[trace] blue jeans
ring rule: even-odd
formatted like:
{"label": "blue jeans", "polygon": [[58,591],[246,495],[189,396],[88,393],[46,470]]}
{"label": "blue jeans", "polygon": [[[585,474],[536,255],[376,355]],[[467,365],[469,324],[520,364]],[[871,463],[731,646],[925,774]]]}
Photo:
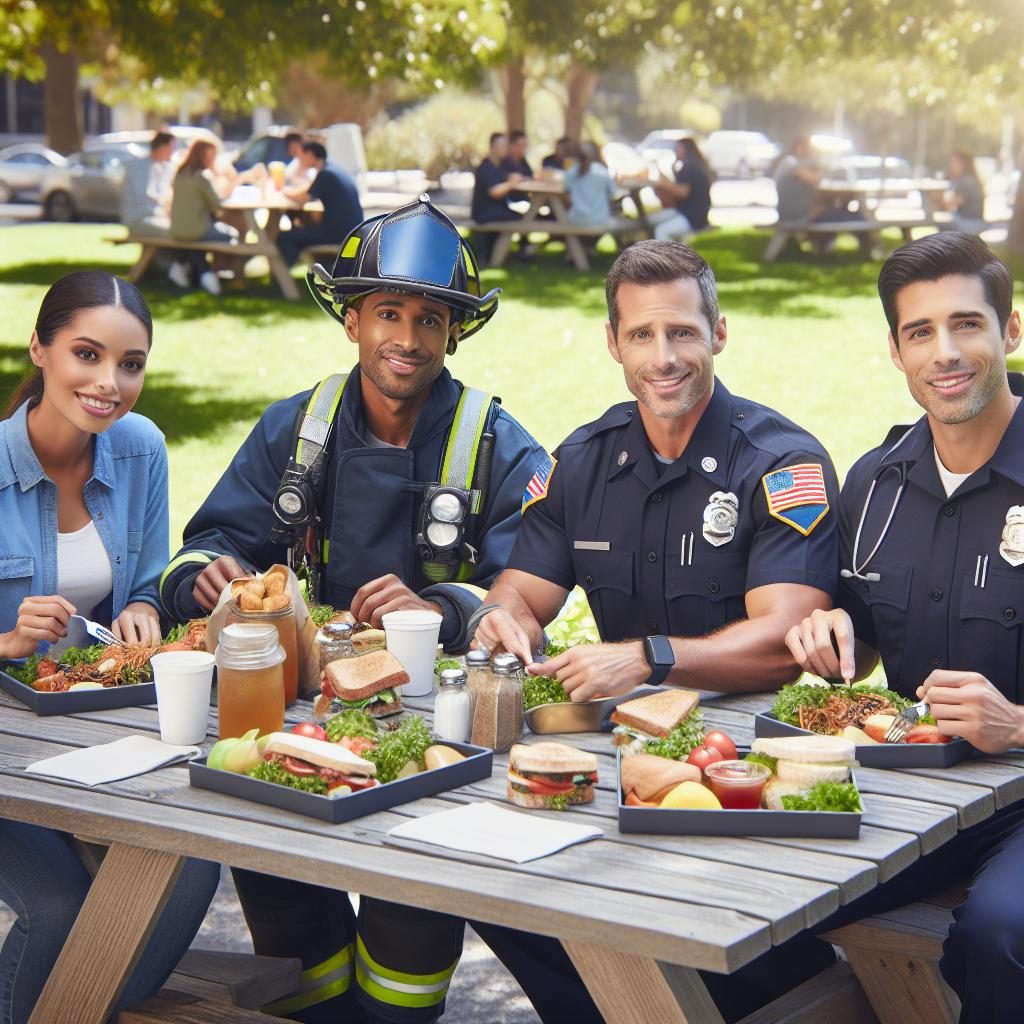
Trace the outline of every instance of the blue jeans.
{"label": "blue jeans", "polygon": [[[0,1024],[22,1024],[27,1021],[86,897],[92,879],[64,832],[8,820],[0,820],[0,897],[18,916],[0,950]],[[220,868],[216,863],[191,859],[186,862],[166,906],[118,1002],[120,1009],[156,994],[188,948],[204,918],[219,882]]]}

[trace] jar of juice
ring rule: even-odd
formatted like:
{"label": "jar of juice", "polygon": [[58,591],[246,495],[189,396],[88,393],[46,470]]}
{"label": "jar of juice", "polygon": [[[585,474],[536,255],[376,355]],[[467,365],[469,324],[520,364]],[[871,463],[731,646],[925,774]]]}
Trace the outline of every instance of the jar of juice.
{"label": "jar of juice", "polygon": [[285,702],[283,665],[287,655],[278,640],[278,631],[272,623],[235,623],[224,627],[221,632],[215,658],[217,669],[219,738],[239,738],[254,727],[260,735],[283,730]]}
{"label": "jar of juice", "polygon": [[771,772],[764,764],[740,760],[727,760],[708,765],[704,770],[708,785],[721,804],[723,809],[756,809],[760,807],[762,792]]}
{"label": "jar of juice", "polygon": [[298,662],[298,636],[294,610],[291,605],[272,612],[242,611],[232,602],[227,619],[228,623],[267,623],[273,625],[278,633],[278,641],[285,652],[285,660],[283,664],[284,689],[286,706],[290,706],[297,700],[299,667]]}

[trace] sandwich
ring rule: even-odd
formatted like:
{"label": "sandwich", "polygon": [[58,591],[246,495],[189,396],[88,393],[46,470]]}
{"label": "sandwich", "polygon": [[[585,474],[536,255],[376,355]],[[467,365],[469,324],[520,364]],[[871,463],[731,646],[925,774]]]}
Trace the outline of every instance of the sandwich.
{"label": "sandwich", "polygon": [[623,755],[644,752],[675,760],[685,760],[693,749],[702,743],[704,736],[703,717],[698,707],[699,695],[696,691],[675,688],[664,690],[619,704],[610,717],[616,725],[613,734],[615,745],[623,748]]}
{"label": "sandwich", "polygon": [[540,742],[533,744],[514,744],[510,750],[507,794],[510,801],[519,806],[535,809],[566,809],[569,805],[593,802],[598,767],[597,756],[565,744],[554,742]]}
{"label": "sandwich", "polygon": [[702,779],[701,769],[689,763],[676,761],[644,753],[637,753],[621,760],[620,782],[625,804],[632,806],[659,806],[663,798],[680,783],[688,781],[700,783]]}
{"label": "sandwich", "polygon": [[403,708],[396,688],[409,682],[409,676],[399,660],[387,650],[380,649],[352,658],[341,658],[326,664],[321,679],[321,693],[314,703],[314,716],[323,717],[331,710],[361,709],[375,717],[397,713]]}
{"label": "sandwich", "polygon": [[323,795],[340,796],[377,785],[375,764],[358,756],[342,745],[293,733],[275,732],[270,735],[264,747],[263,761],[248,773],[252,777]]}
{"label": "sandwich", "polygon": [[762,807],[773,810],[860,810],[860,799],[852,779],[852,769],[857,766],[854,744],[850,740],[836,736],[809,735],[792,737],[760,738],[754,741],[750,758],[764,764],[773,772],[762,793]]}
{"label": "sandwich", "polygon": [[356,650],[363,653],[384,648],[386,644],[386,635],[384,630],[373,627],[366,623],[356,623],[351,634],[351,642]]}

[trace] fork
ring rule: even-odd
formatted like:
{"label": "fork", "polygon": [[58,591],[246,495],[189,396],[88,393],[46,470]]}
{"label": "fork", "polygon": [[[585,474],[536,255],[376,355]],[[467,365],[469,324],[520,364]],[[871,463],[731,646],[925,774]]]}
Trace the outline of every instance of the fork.
{"label": "fork", "polygon": [[899,713],[895,718],[885,734],[884,741],[890,743],[900,743],[904,741],[910,730],[918,724],[921,718],[930,713],[930,706],[927,701],[923,700]]}
{"label": "fork", "polygon": [[67,624],[69,646],[77,647],[88,646],[90,640],[95,640],[107,645],[116,646],[126,646],[125,642],[117,637],[105,627],[78,615],[71,615]]}

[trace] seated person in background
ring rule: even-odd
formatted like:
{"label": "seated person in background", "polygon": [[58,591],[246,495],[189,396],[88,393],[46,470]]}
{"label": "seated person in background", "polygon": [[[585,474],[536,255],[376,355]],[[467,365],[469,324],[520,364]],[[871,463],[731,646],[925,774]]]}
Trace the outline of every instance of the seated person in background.
{"label": "seated person in background", "polygon": [[569,195],[571,204],[567,215],[570,222],[578,224],[602,224],[610,221],[612,214],[611,203],[615,195],[615,181],[602,161],[596,144],[588,141],[581,144],[579,161],[564,174],[564,183]]}
{"label": "seated person in background", "polygon": [[[526,158],[526,152],[528,148],[528,138],[524,130],[514,130],[508,134],[508,152],[502,164],[503,168],[510,174],[517,174],[526,179],[530,179],[534,176],[532,169]],[[522,192],[517,191],[509,194],[509,200],[513,202],[529,202],[529,196]]]}
{"label": "seated person in background", "polygon": [[778,217],[779,222],[794,223],[810,222],[824,210],[818,196],[818,187],[824,174],[814,158],[809,140],[802,136],[794,139],[789,152],[780,159],[775,171]]}
{"label": "seated person in background", "polygon": [[955,150],[950,156],[950,191],[946,200],[946,208],[954,212],[951,220],[947,223],[940,225],[940,230],[951,230],[977,234],[984,230],[988,226],[984,218],[984,190],[976,169],[973,156],[965,150]]}
{"label": "seated person in background", "polygon": [[[888,352],[924,415],[912,426],[899,426],[850,469],[839,502],[840,564],[843,569],[835,610],[817,610],[787,634],[788,646],[801,667],[820,676],[853,680],[868,676],[881,658],[888,687],[908,698],[927,700],[941,734],[962,737],[986,754],[1001,754],[1024,745],[1024,671],[1021,604],[1024,551],[1024,455],[1024,376],[1007,372],[1007,357],[1021,345],[1021,319],[1014,307],[1011,271],[974,234],[942,232],[910,242],[889,254],[877,284],[889,329]],[[964,901],[955,910],[938,969],[962,1002],[960,1024],[993,1024],[1018,1020],[1024,995],[1024,904],[1020,882],[1024,869],[1024,801],[1017,800],[970,828],[816,928],[823,931],[921,899],[965,877],[971,881]]]}
{"label": "seated person in background", "polygon": [[[171,237],[186,241],[236,242],[239,238],[237,230],[215,219],[224,197],[217,193],[212,180],[213,169],[217,159],[217,148],[210,142],[201,139],[194,141],[174,178],[171,208]],[[220,295],[221,288],[217,274],[207,262],[206,253],[200,250],[190,250],[186,255],[192,274],[192,281],[211,294]]]}
{"label": "seated person in background", "polygon": [[328,160],[326,149],[320,142],[308,141],[302,143],[299,159],[300,165],[315,174],[312,184],[292,190],[285,189],[285,195],[300,205],[319,198],[324,208],[322,218],[317,222],[283,231],[278,235],[277,246],[287,265],[291,266],[297,261],[302,250],[310,246],[326,244],[338,245],[353,228],[363,220],[363,212],[357,186],[351,175],[342,167]]}
{"label": "seated person in background", "polygon": [[[488,153],[476,169],[471,204],[471,216],[474,221],[481,224],[522,219],[521,215],[509,207],[509,198],[515,187],[524,177],[518,172],[510,172],[503,166],[508,153],[508,138],[504,133],[496,132],[490,136]],[[474,240],[474,247],[480,255],[481,264],[486,264],[494,244],[494,236],[490,233],[480,233]]]}
{"label": "seated person in background", "polygon": [[284,188],[288,190],[307,188],[315,176],[311,168],[304,165],[300,158],[304,138],[301,133],[292,131],[286,134],[284,139],[288,161],[285,168]]}
{"label": "seated person in background", "polygon": [[[43,297],[28,350],[35,372],[14,394],[0,427],[0,558],[6,568],[0,579],[0,658],[24,658],[65,638],[70,614],[80,613],[108,625],[118,637],[130,642],[160,643],[158,578],[168,555],[167,457],[163,437],[151,421],[131,412],[141,392],[152,339],[152,315],[136,287],[103,271],[80,271],[60,278]],[[0,949],[0,1021],[22,1024],[27,1021],[88,894],[92,881],[68,834],[23,822],[0,819],[0,898],[18,915]],[[155,995],[194,939],[221,877],[218,864],[188,859],[145,948],[119,999],[120,1008]]]}
{"label": "seated person in background", "polygon": [[543,158],[542,168],[561,172],[567,169],[572,157],[572,140],[567,137],[562,137],[556,141],[554,151]]}
{"label": "seated person in background", "polygon": [[676,142],[676,153],[677,161],[674,168],[674,181],[663,178],[653,184],[654,191],[666,210],[654,218],[654,237],[659,240],[675,239],[683,240],[690,235],[707,228],[710,205],[711,174],[702,154],[694,140],[687,137]]}

